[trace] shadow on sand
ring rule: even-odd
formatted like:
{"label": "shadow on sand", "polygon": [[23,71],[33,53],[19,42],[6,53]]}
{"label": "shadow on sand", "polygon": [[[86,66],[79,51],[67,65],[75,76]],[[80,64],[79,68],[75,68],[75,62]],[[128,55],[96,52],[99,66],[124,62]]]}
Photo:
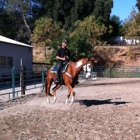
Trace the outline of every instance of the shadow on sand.
{"label": "shadow on sand", "polygon": [[118,101],[114,102],[110,101],[113,99],[109,99],[105,100],[79,100],[75,101],[80,103],[80,105],[84,105],[88,107],[92,106],[93,105],[104,105],[108,104],[119,105],[130,103],[131,102],[124,102]]}

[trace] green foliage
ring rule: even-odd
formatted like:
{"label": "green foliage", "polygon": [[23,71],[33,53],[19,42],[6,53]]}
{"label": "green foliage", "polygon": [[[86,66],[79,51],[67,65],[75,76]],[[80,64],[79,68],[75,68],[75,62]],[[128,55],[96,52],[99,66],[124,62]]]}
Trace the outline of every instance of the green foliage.
{"label": "green foliage", "polygon": [[110,20],[110,24],[113,28],[111,35],[112,36],[118,36],[122,35],[121,28],[122,30],[122,22],[118,16],[114,15],[112,16],[111,16]]}
{"label": "green foliage", "polygon": [[[68,48],[69,48],[71,53],[70,57],[71,59],[71,61],[75,61],[83,57],[91,57],[92,55],[92,50],[93,46],[92,48],[91,45],[86,42],[87,37],[86,39],[84,36],[78,35],[73,35],[75,36],[67,37],[65,36],[68,41],[67,49]],[[54,49],[52,53],[49,57],[49,61],[54,64],[55,62],[56,64],[56,52],[58,48],[59,47],[61,46],[60,41],[62,41],[62,37],[61,35],[61,39],[59,38],[60,40],[56,39],[58,40],[53,41],[51,45],[57,47],[57,49]]]}
{"label": "green foliage", "polygon": [[12,38],[16,36],[16,32],[17,28],[18,27],[12,26],[11,20],[12,22],[12,18],[8,15],[5,13],[1,13],[0,16],[0,34],[7,37]]}
{"label": "green foliage", "polygon": [[86,18],[85,17],[84,21],[82,21],[78,20],[75,24],[75,29],[73,33],[71,34],[73,35],[78,34],[82,36],[84,36],[88,39],[86,41],[92,46],[96,45],[100,45],[102,44],[101,39],[104,33],[106,33],[107,29],[103,24],[100,24],[96,21],[94,16],[90,16]]}
{"label": "green foliage", "polygon": [[[0,2],[0,21],[2,18],[2,24],[0,24],[0,30],[1,34],[12,39],[16,39],[17,40],[28,44],[29,42],[30,36],[34,27],[34,22],[39,9],[39,5],[36,5],[37,0],[7,0],[2,0],[4,1]],[[6,16],[6,18],[4,20],[3,17],[5,14]],[[30,4],[33,2],[34,2],[34,5]]]}
{"label": "green foliage", "polygon": [[130,16],[129,17],[123,25],[122,29],[124,33],[125,36],[139,36],[140,34],[140,13],[136,13],[135,8],[130,14]]}
{"label": "green foliage", "polygon": [[64,30],[61,30],[59,26],[57,25],[59,24],[53,24],[53,23],[52,19],[48,19],[47,17],[43,17],[39,19],[38,19],[35,24],[36,24],[36,26],[33,33],[31,37],[31,41],[33,44],[34,45],[37,47],[41,46],[45,46],[45,47],[50,45],[50,44],[54,39],[58,37],[63,33],[64,33]]}
{"label": "green foliage", "polygon": [[109,23],[110,12],[111,14],[111,9],[113,6],[113,0],[105,0],[107,1],[101,0],[73,0],[75,1],[69,0],[47,0],[45,1],[39,0],[42,6],[42,10],[44,14],[45,15],[53,19],[53,21],[59,24],[61,28],[65,28],[67,30],[73,28],[74,24],[77,20],[82,20],[88,16],[93,15],[95,15],[95,17],[101,23],[105,22],[107,26],[108,21]]}
{"label": "green foliage", "polygon": [[133,21],[131,25],[127,31],[127,35],[132,36],[140,36],[140,14],[139,12]]}
{"label": "green foliage", "polygon": [[[4,35],[11,38],[16,39],[27,44],[30,39],[30,36],[33,32],[34,27],[35,29],[35,20],[37,20],[44,16],[49,18],[52,19],[52,24],[58,23],[56,24],[58,24],[60,28],[66,29],[66,31],[72,31],[74,28],[74,23],[78,20],[84,20],[87,16],[94,15],[94,10],[97,14],[95,19],[101,18],[103,22],[107,23],[109,20],[108,16],[109,17],[110,15],[109,10],[111,13],[112,4],[112,0],[108,0],[104,1],[98,0],[74,0],[76,1],[68,0],[17,0],[13,0],[5,1],[7,0],[2,0],[0,3],[0,11],[5,11],[5,15],[7,15],[7,20],[3,20],[2,17],[3,15],[0,15],[0,19],[2,19],[2,25],[0,22],[0,33]],[[105,7],[98,7],[97,9],[98,4],[101,1],[104,6]],[[11,26],[14,28],[5,28],[5,25]],[[7,21],[8,20],[10,21],[10,25]],[[5,30],[2,30],[4,26]]]}
{"label": "green foliage", "polygon": [[95,5],[93,13],[94,17],[95,15],[95,19],[96,19],[100,22],[98,23],[103,23],[107,25],[108,21],[109,22],[111,10],[113,7],[113,0],[96,0],[94,4]]}
{"label": "green foliage", "polygon": [[68,47],[71,51],[71,59],[72,61],[76,61],[76,60],[81,58],[84,57],[88,57],[90,56],[92,52],[92,48],[90,44],[88,44],[86,40],[88,39],[84,36],[79,35],[81,34],[76,34],[70,37],[70,42],[68,46]]}

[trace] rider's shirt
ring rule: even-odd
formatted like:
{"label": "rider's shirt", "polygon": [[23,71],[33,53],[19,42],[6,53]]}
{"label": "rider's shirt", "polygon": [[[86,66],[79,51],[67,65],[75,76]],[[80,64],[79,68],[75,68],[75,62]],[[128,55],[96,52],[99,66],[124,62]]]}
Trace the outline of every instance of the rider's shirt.
{"label": "rider's shirt", "polygon": [[[70,50],[68,48],[64,48],[60,47],[57,52],[56,55],[57,56],[62,57],[62,58],[67,56],[70,57]],[[62,60],[58,60],[58,62],[65,62]]]}

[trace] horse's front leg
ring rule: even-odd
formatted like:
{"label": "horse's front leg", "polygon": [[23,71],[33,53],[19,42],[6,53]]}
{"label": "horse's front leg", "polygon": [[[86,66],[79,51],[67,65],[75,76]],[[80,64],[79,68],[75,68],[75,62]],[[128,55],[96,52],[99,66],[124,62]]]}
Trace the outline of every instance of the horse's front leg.
{"label": "horse's front leg", "polygon": [[54,97],[52,103],[55,103],[57,99],[56,94],[56,90],[60,88],[61,86],[61,84],[56,85],[52,90],[52,93]]}
{"label": "horse's front leg", "polygon": [[68,102],[70,95],[71,91],[69,89],[68,92],[67,97],[65,103],[67,106]]}
{"label": "horse's front leg", "polygon": [[[72,93],[72,96],[70,105],[72,106],[75,99],[75,91],[74,91],[72,86],[69,84],[66,85],[69,90],[70,93],[68,94]],[[69,94],[69,96],[70,96],[70,95]],[[68,98],[68,97],[67,96],[67,98]]]}

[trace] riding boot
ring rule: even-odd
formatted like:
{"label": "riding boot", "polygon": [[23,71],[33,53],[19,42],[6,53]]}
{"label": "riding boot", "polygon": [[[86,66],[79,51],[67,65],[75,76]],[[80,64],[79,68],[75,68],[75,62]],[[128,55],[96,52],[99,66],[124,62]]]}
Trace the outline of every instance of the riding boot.
{"label": "riding boot", "polygon": [[79,84],[80,83],[77,79],[75,82],[75,84]]}
{"label": "riding boot", "polygon": [[58,84],[60,81],[58,76],[54,82],[56,84]]}
{"label": "riding boot", "polygon": [[62,64],[63,63],[58,63],[57,66],[56,79],[54,82],[56,84],[60,83],[60,75]]}
{"label": "riding boot", "polygon": [[78,76],[76,76],[75,83],[75,84],[79,84],[80,82],[78,80]]}

